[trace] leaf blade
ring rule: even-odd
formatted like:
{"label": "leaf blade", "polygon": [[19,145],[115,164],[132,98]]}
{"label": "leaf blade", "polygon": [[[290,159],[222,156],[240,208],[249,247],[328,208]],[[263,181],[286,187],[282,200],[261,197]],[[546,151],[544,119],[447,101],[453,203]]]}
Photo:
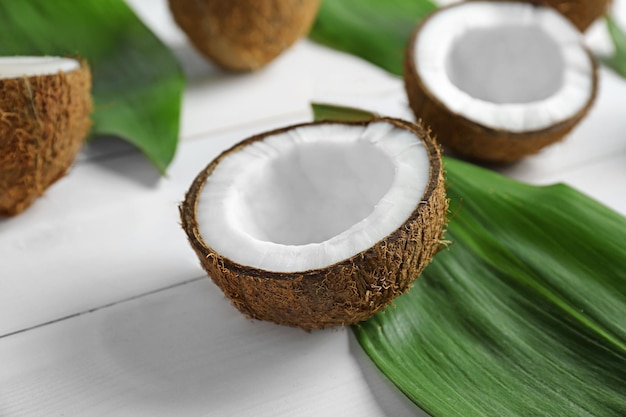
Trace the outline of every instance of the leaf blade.
{"label": "leaf blade", "polygon": [[311,106],[316,120],[320,121],[323,120],[333,120],[356,121],[367,121],[377,116],[370,112],[358,109],[348,107],[331,105],[320,103],[312,103]]}
{"label": "leaf blade", "polygon": [[164,173],[175,153],[177,147],[181,100],[185,81],[181,68],[169,49],[145,26],[122,0],[85,0],[78,2],[67,0],[48,1],[42,0],[6,0],[0,4],[0,19],[3,23],[0,27],[0,55],[43,55],[80,56],[88,61],[92,71],[94,106],[92,134],[97,135],[117,135],[138,147],[153,163],[160,172]]}
{"label": "leaf blade", "polygon": [[613,55],[609,57],[601,57],[602,62],[622,77],[626,78],[626,33],[619,27],[617,23],[610,15],[606,15],[605,20],[610,37],[615,49]]}
{"label": "leaf blade", "polygon": [[[454,241],[450,249],[437,255],[410,292],[398,299],[395,307],[354,329],[358,339],[377,364],[415,402],[434,416],[534,415],[557,416],[622,416],[626,410],[626,331],[617,318],[626,311],[625,274],[619,267],[626,254],[622,249],[591,261],[584,256],[585,250],[603,241],[617,242],[626,230],[625,219],[565,186],[539,187],[524,185],[458,161],[447,159],[446,164],[450,184],[449,195],[456,205],[457,214],[449,224],[447,239]],[[578,206],[570,216],[587,219],[597,211],[609,221],[593,222],[594,233],[601,233],[602,239],[593,239],[589,229],[579,227],[544,208],[574,201]],[[544,230],[563,234],[564,240],[554,239],[537,246],[536,228],[528,232],[528,222],[513,223],[521,214]],[[576,269],[590,263],[598,270],[579,273]],[[581,248],[574,239],[580,236],[591,239]],[[414,363],[428,364],[428,373],[414,367]],[[545,203],[529,210],[528,201]],[[487,184],[492,191],[484,191],[477,184]],[[381,336],[381,327],[390,334]],[[479,205],[468,201],[483,201]],[[573,227],[575,233],[565,233]],[[436,355],[445,356],[449,363]],[[458,207],[461,197],[465,203]]]}
{"label": "leaf blade", "polygon": [[[452,217],[445,237],[454,244],[437,255],[408,293],[396,299],[394,305],[353,328],[358,341],[373,361],[390,380],[415,403],[433,416],[602,416],[626,416],[626,271],[623,267],[626,251],[622,242],[626,232],[626,218],[563,184],[540,187],[524,184],[464,162],[445,158]],[[341,119],[341,107],[333,111],[334,119]]]}
{"label": "leaf blade", "polygon": [[397,75],[402,75],[405,47],[411,34],[421,19],[437,8],[431,0],[389,0],[385,1],[369,0],[325,0],[321,3],[316,20],[309,34],[310,38],[317,42],[361,57]]}

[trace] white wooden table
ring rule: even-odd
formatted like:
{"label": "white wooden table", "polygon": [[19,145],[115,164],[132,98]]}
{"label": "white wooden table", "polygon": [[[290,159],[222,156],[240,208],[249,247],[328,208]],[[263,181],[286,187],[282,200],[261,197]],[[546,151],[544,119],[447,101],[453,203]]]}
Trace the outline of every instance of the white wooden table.
{"label": "white wooden table", "polygon": [[[131,6],[179,56],[190,81],[184,99],[179,151],[165,178],[161,178],[139,152],[117,140],[104,140],[88,144],[68,177],[58,182],[35,205],[18,217],[0,220],[0,416],[403,416],[424,415],[392,387],[365,357],[349,329],[307,332],[243,318],[229,303],[201,269],[179,224],[177,206],[195,175],[223,149],[252,134],[288,124],[311,120],[310,101],[319,101],[356,106],[411,119],[400,80],[359,59],[324,48],[304,39],[264,70],[251,74],[226,74],[212,67],[195,53],[173,23],[164,2],[132,0]],[[505,174],[536,184],[564,181],[626,215],[626,82],[603,68],[598,99],[590,115],[566,141],[507,169]],[[602,22],[590,30],[586,39],[596,51],[610,48]],[[617,20],[626,25],[626,0],[615,0]]]}

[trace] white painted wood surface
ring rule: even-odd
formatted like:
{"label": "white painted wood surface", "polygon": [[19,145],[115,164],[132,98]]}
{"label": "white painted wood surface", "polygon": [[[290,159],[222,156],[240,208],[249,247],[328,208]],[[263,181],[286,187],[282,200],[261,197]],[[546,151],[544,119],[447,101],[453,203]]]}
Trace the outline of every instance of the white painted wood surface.
{"label": "white painted wood surface", "polygon": [[[347,328],[310,333],[242,318],[204,274],[179,225],[177,206],[195,175],[220,152],[243,138],[276,127],[312,119],[308,103],[318,101],[358,106],[389,115],[411,118],[400,80],[367,63],[303,40],[265,69],[253,74],[223,74],[198,56],[172,22],[164,1],[131,1],[132,8],[173,48],[188,74],[189,84],[184,100],[179,151],[165,178],[161,178],[136,150],[115,139],[94,142],[84,149],[70,175],[58,182],[35,205],[19,217],[0,220],[0,416],[286,416],[299,415],[423,416],[374,369]],[[592,112],[566,141],[503,171],[508,175],[536,184],[564,181],[626,215],[626,81],[602,69],[600,94]],[[587,36],[596,51],[609,48],[603,25],[599,22]],[[626,1],[617,0],[614,7],[619,21],[626,24]]]}

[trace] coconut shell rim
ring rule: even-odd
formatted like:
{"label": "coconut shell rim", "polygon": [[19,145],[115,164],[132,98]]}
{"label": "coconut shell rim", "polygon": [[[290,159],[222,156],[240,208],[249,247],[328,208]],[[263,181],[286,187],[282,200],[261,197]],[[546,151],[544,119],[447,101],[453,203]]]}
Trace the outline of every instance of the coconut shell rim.
{"label": "coconut shell rim", "polygon": [[91,75],[91,68],[87,59],[79,55],[29,55],[13,55],[3,56],[3,58],[22,58],[33,57],[38,58],[45,57],[74,60],[79,64],[76,68],[69,70],[63,70],[59,69],[52,73],[39,74],[23,75],[4,77],[0,76],[0,81],[26,79],[48,77],[57,77],[61,74],[68,75],[78,71],[83,71],[87,70]]}
{"label": "coconut shell rim", "polygon": [[[355,260],[366,255],[383,242],[396,240],[400,238],[401,230],[404,226],[415,221],[421,214],[422,207],[426,207],[443,179],[443,166],[440,147],[427,129],[418,124],[395,118],[374,116],[370,121],[345,121],[327,120],[294,124],[254,135],[239,142],[222,152],[215,158],[196,176],[179,207],[182,225],[193,248],[201,253],[204,258],[214,255],[218,257],[226,269],[253,277],[271,280],[292,280],[302,277],[319,275],[321,272],[349,266],[355,264]],[[387,122],[399,128],[407,130],[416,135],[425,146],[429,160],[429,180],[419,203],[411,213],[399,227],[369,247],[349,257],[334,263],[318,268],[299,271],[287,272],[271,271],[238,263],[222,255],[206,243],[200,233],[195,215],[200,194],[207,179],[218,164],[227,156],[257,141],[262,140],[269,136],[279,134],[296,128],[326,124],[358,126],[365,126],[375,122]]]}

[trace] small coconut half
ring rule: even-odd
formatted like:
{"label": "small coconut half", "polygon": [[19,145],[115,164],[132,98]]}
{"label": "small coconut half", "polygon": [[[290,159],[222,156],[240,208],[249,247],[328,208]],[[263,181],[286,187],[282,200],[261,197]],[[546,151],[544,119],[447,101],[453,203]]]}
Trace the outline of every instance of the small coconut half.
{"label": "small coconut half", "polygon": [[257,70],[272,61],[299,39],[307,35],[316,15],[321,0],[169,0],[169,6],[175,21],[198,50],[213,62],[221,67],[229,70],[242,71]]}
{"label": "small coconut half", "polygon": [[0,57],[0,215],[14,215],[23,211],[53,183],[64,175],[74,160],[83,143],[91,125],[90,116],[92,107],[90,71],[86,63],[75,59],[56,57]]}
{"label": "small coconut half", "polygon": [[437,134],[442,145],[462,156],[472,159],[490,162],[513,162],[561,139],[574,128],[585,115],[595,99],[597,88],[597,72],[595,60],[584,44],[580,32],[566,19],[552,8],[521,2],[498,2],[470,1],[443,8],[433,13],[419,25],[408,45],[404,78],[410,105],[416,115]]}
{"label": "small coconut half", "polygon": [[239,310],[247,316],[280,324],[310,329],[352,324],[368,318],[398,295],[406,291],[440,247],[447,208],[440,151],[427,132],[419,126],[395,119],[382,118],[367,122],[321,122],[297,125],[251,137],[221,154],[197,176],[180,207],[183,226],[192,246],[209,275]]}

